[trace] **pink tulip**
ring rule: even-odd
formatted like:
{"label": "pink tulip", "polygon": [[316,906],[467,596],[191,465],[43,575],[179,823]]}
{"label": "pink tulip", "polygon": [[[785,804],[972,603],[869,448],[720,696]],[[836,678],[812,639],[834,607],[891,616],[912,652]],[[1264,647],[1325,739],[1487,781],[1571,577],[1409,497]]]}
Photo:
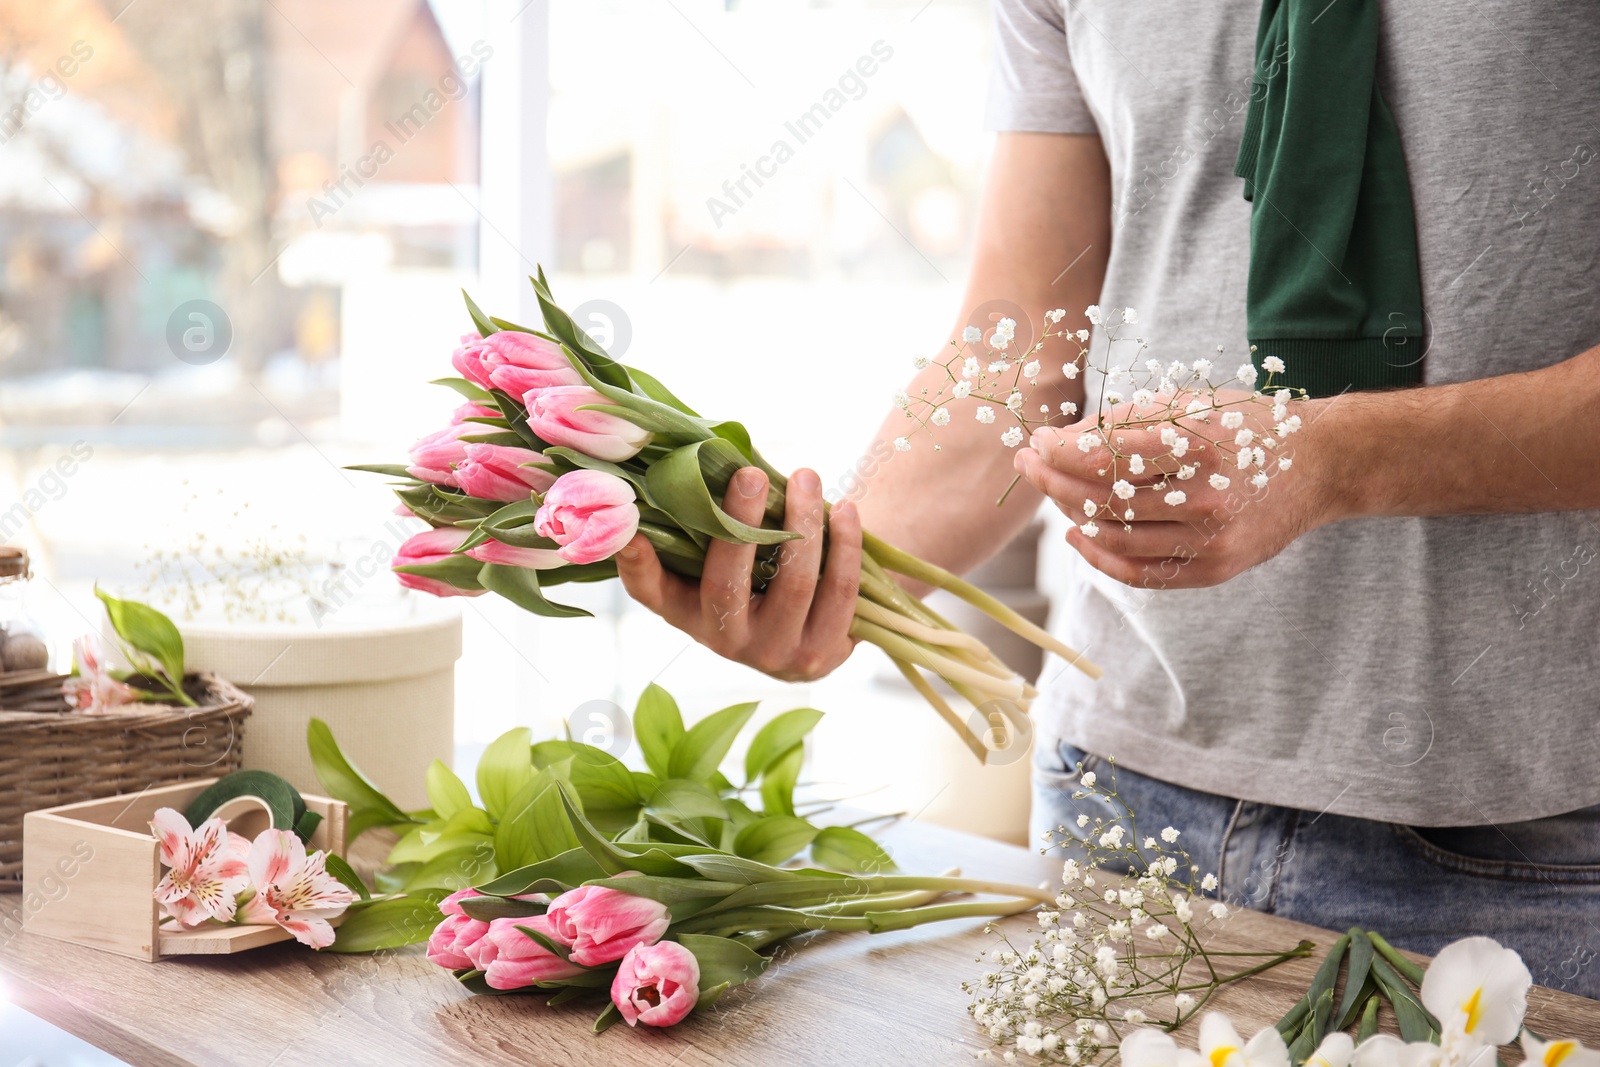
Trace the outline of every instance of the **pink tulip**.
{"label": "pink tulip", "polygon": [[406,469],[410,475],[423,481],[455,487],[455,468],[467,459],[467,446],[460,438],[493,431],[489,427],[471,423],[456,423],[444,429],[425,436],[413,444],[410,451],[411,465]]}
{"label": "pink tulip", "polygon": [[515,396],[521,396],[530,390],[582,384],[583,379],[559,346],[533,335],[516,331],[500,331],[485,338],[472,334],[462,336],[462,346],[455,351],[452,361],[457,370],[465,377],[484,388],[496,388]]}
{"label": "pink tulip", "polygon": [[619,407],[596,390],[583,384],[532,390],[522,397],[528,410],[528,425],[538,437],[551,444],[569,447],[590,457],[616,463],[624,461],[638,454],[651,439],[651,434],[624,418],[601,411],[578,409],[586,406]]}
{"label": "pink tulip", "polygon": [[[437,563],[450,558],[468,535],[468,531],[453,527],[438,527],[414,535],[403,544],[391,562],[392,567]],[[397,572],[397,577],[401,585],[437,596],[480,596],[485,590],[461,589],[441,580],[420,575]]]}
{"label": "pink tulip", "polygon": [[[457,407],[453,413],[451,421],[452,425],[458,425],[464,423],[471,418],[502,418],[502,413],[497,409],[470,402],[466,402]],[[484,432],[491,432],[492,428],[479,424],[472,424],[483,428]]]}
{"label": "pink tulip", "polygon": [[534,519],[537,533],[560,544],[559,556],[570,563],[583,564],[608,559],[632,538],[638,527],[640,516],[633,487],[623,479],[601,471],[579,470],[562,475],[548,491]]}
{"label": "pink tulip", "polygon": [[539,982],[559,980],[583,973],[584,968],[563,960],[518,929],[521,925],[555,940],[547,915],[496,918],[486,931],[464,950],[473,967],[484,972],[487,985],[502,990],[523,988]]}
{"label": "pink tulip", "polygon": [[447,915],[428,938],[426,954],[428,959],[437,965],[452,970],[470,969],[475,966],[467,953],[489,929],[489,923],[474,919],[461,912]]}
{"label": "pink tulip", "polygon": [[576,888],[555,898],[550,905],[548,916],[557,937],[571,948],[571,960],[585,966],[596,966],[620,959],[636,946],[655,944],[667,930],[671,920],[666,906],[657,901],[604,886],[590,885]]}
{"label": "pink tulip", "polygon": [[477,443],[465,445],[465,455],[454,471],[454,484],[469,495],[482,500],[509,502],[529,500],[531,491],[545,492],[554,482],[556,476],[547,470],[526,464],[546,462],[541,453],[525,448]]}
{"label": "pink tulip", "polygon": [[466,914],[460,905],[460,900],[482,896],[475,888],[467,887],[451,893],[440,902],[439,909],[445,916],[458,916]]}
{"label": "pink tulip", "polygon": [[667,941],[649,945],[636,945],[624,957],[611,986],[611,999],[630,1027],[640,1022],[652,1026],[665,1027],[678,1023],[692,1011],[697,1004],[700,969],[695,955],[679,943]]}
{"label": "pink tulip", "polygon": [[467,551],[466,555],[486,563],[500,564],[535,570],[555,569],[569,564],[557,549],[516,547],[490,539]]}

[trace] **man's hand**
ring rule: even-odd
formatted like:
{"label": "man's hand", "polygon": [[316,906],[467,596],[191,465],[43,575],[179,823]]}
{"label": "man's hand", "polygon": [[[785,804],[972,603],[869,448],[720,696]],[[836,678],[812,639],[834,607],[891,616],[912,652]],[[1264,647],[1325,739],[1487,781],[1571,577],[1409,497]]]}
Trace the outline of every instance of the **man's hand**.
{"label": "man's hand", "polygon": [[[861,526],[853,503],[837,504],[827,522],[827,556],[823,559],[824,508],[820,480],[815,472],[801,469],[788,480],[784,529],[804,536],[778,546],[776,571],[763,593],[752,594],[752,570],[756,563],[756,546],[713,540],[707,550],[701,579],[696,583],[664,570],[649,541],[639,534],[617,556],[619,574],[629,595],[718,654],[787,681],[810,680],[824,676],[849,657],[856,641],[849,636],[858,592],[862,551]],[[761,470],[749,466],[734,474],[722,505],[731,517],[751,525],[761,525],[769,480]]]}
{"label": "man's hand", "polygon": [[[1017,471],[1079,525],[1068,532],[1068,542],[1096,569],[1125,584],[1149,588],[1194,588],[1219,584],[1279,553],[1297,537],[1339,516],[1333,495],[1325,490],[1322,446],[1310,427],[1317,401],[1295,404],[1303,429],[1263,450],[1267,463],[1239,468],[1233,449],[1218,447],[1247,428],[1256,447],[1273,431],[1266,407],[1250,402],[1246,393],[1216,395],[1241,425],[1224,427],[1221,412],[1211,412],[1208,419],[1185,418],[1169,425],[1189,443],[1181,458],[1173,458],[1157,427],[1113,430],[1118,453],[1149,458],[1141,474],[1131,473],[1126,459],[1117,464],[1104,442],[1082,451],[1078,439],[1101,440],[1092,418],[1065,429],[1039,429],[1014,459]],[[1119,479],[1138,487],[1133,499],[1120,500],[1110,488]],[[1123,404],[1109,411],[1111,425],[1129,419],[1132,405]],[[1095,536],[1084,534],[1088,505],[1093,505]],[[1169,505],[1167,494],[1181,490],[1182,501]]]}

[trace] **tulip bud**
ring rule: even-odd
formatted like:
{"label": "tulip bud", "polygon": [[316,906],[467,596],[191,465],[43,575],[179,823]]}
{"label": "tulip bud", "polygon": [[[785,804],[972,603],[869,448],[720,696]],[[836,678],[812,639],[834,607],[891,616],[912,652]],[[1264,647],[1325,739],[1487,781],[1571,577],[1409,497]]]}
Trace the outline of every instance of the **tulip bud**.
{"label": "tulip bud", "polygon": [[562,475],[549,489],[535,517],[535,528],[540,535],[552,539],[560,546],[559,556],[568,562],[578,564],[597,562],[609,558],[631,539],[638,528],[640,516],[633,487],[625,480],[601,471],[579,470]]}
{"label": "tulip bud", "polygon": [[[391,563],[392,568],[441,562],[451,557],[468,535],[468,531],[453,527],[441,527],[427,530],[414,535],[403,544]],[[461,589],[439,579],[396,571],[401,585],[437,596],[480,596],[485,590]]]}
{"label": "tulip bud", "polygon": [[571,946],[571,960],[585,966],[596,966],[620,959],[637,945],[656,943],[671,925],[667,906],[655,900],[603,886],[585,885],[554,898],[548,912],[554,933],[562,942]]}
{"label": "tulip bud", "polygon": [[509,545],[490,539],[467,551],[466,555],[481,562],[499,564],[535,570],[556,569],[567,565],[568,561],[561,557],[558,550],[545,548],[526,548]]}
{"label": "tulip bud", "polygon": [[406,469],[409,474],[421,480],[447,486],[456,486],[455,467],[465,461],[467,445],[459,438],[488,432],[488,428],[477,424],[457,423],[419,439],[411,448],[412,465]]}
{"label": "tulip bud", "polygon": [[472,497],[483,500],[509,502],[529,500],[531,491],[545,492],[555,482],[555,475],[544,469],[525,465],[545,462],[542,454],[531,449],[479,443],[465,445],[463,460],[457,464],[454,474],[454,484]]}
{"label": "tulip bud", "polygon": [[473,962],[466,952],[489,930],[489,924],[459,913],[446,915],[428,939],[426,954],[429,960],[439,966],[454,970],[474,968]]}
{"label": "tulip bud", "polygon": [[578,410],[587,406],[620,407],[595,389],[581,385],[532,390],[523,396],[529,427],[538,437],[551,444],[569,447],[590,457],[616,463],[622,462],[638,454],[651,440],[651,434],[624,418],[604,411]]}
{"label": "tulip bud", "polygon": [[484,338],[476,334],[463,335],[461,345],[452,356],[452,363],[462,375],[481,387],[499,389],[513,396],[521,396],[530,390],[561,386],[581,385],[584,379],[573,366],[561,347],[536,336],[518,331],[501,331]]}
{"label": "tulip bud", "polygon": [[497,918],[488,924],[488,930],[463,951],[473,967],[485,972],[485,980],[490,987],[501,990],[520,989],[540,982],[572,977],[584,972],[584,968],[563,960],[517,928],[527,927],[555,940],[547,916],[537,916]]}
{"label": "tulip bud", "polygon": [[611,987],[612,1001],[630,1027],[639,1023],[661,1027],[674,1025],[688,1015],[697,1004],[700,969],[695,955],[678,942],[665,941],[650,945],[636,945],[623,959]]}
{"label": "tulip bud", "polygon": [[[451,425],[461,424],[472,418],[502,418],[500,410],[471,402],[460,404],[452,414]],[[489,432],[488,426],[483,426],[484,432]],[[484,424],[475,424],[481,426]]]}

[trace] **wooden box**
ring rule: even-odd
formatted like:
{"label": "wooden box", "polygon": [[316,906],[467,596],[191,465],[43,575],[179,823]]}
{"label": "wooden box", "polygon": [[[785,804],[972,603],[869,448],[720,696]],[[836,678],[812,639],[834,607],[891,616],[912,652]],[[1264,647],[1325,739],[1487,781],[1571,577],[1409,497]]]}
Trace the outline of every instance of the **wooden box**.
{"label": "wooden box", "polygon": [[[148,825],[157,808],[169,807],[183,811],[215,778],[147,789],[139,793],[86,801],[28,813],[24,819],[24,931],[148,961],[179,955],[228,954],[293,938],[277,925],[222,926],[207,925],[186,929],[161,924],[164,913],[152,895],[163,873],[157,840]],[[306,794],[306,808],[324,816],[307,847],[344,855],[348,809],[343,802]],[[233,829],[251,838],[269,823],[264,809],[241,797],[219,810]],[[26,907],[31,900],[48,901],[48,907]]]}

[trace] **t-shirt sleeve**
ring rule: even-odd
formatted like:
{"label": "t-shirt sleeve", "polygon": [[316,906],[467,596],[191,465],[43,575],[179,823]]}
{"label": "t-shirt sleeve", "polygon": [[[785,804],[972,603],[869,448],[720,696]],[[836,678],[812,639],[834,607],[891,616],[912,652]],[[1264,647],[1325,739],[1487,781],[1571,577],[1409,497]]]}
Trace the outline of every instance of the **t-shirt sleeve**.
{"label": "t-shirt sleeve", "polygon": [[990,130],[1065,133],[1096,133],[1098,128],[1083,96],[1069,56],[1062,0],[992,0],[995,34],[993,65],[985,126]]}

